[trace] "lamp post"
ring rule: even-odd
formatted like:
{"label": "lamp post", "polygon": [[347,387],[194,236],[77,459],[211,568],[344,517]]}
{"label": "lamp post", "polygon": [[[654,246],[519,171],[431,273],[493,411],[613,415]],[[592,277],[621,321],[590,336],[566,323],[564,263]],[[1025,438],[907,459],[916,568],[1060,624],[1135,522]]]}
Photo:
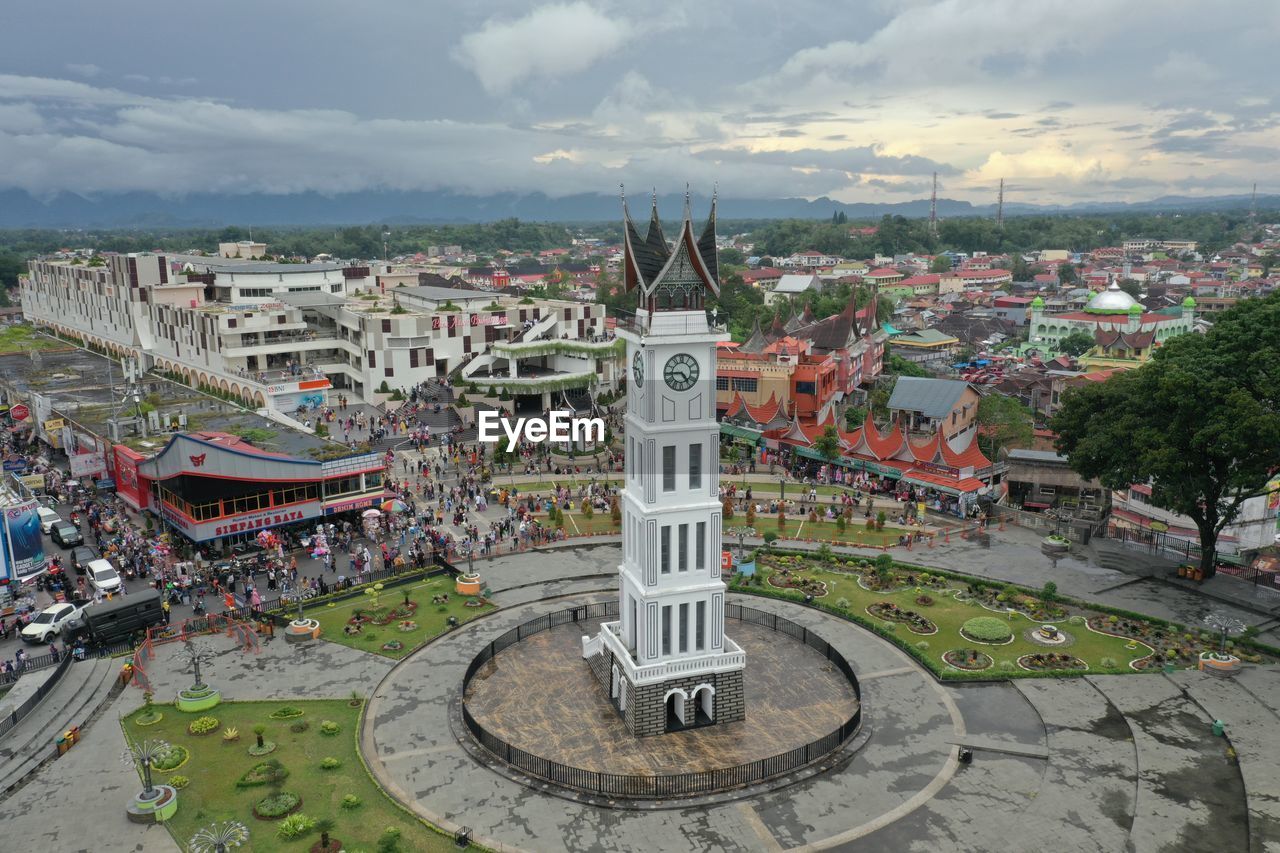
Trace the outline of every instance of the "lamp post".
{"label": "lamp post", "polygon": [[211,655],[199,650],[188,640],[186,644],[186,648],[184,652],[193,666],[194,674],[194,679],[193,690],[204,690],[206,687],[202,679],[201,668],[201,664],[211,660]]}
{"label": "lamp post", "polygon": [[121,754],[122,761],[141,770],[143,776],[144,788],[142,795],[143,799],[154,799],[157,793],[153,784],[152,775],[152,764],[169,751],[172,747],[166,740],[145,740],[131,745]]}
{"label": "lamp post", "polygon": [[744,558],[744,541],[746,537],[750,536],[754,537],[757,532],[753,527],[744,525],[732,528],[728,531],[730,535],[737,537],[739,546],[738,556],[740,563]]}
{"label": "lamp post", "polygon": [[1220,655],[1227,655],[1226,646],[1228,635],[1244,631],[1246,626],[1243,621],[1220,612],[1212,612],[1203,620],[1207,625],[1220,633]]}
{"label": "lamp post", "polygon": [[188,850],[192,853],[222,853],[246,843],[249,837],[249,832],[246,826],[238,821],[230,820],[220,824],[216,823],[198,830],[188,842]]}

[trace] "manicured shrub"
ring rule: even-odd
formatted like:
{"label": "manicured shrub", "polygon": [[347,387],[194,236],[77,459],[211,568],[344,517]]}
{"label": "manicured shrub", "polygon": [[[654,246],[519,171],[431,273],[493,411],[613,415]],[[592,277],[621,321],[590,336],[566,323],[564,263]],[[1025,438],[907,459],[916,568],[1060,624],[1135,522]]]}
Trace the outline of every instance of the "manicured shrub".
{"label": "manicured shrub", "polygon": [[321,722],[320,726],[320,730],[322,734],[330,736],[337,735],[341,728],[339,724],[333,721],[326,720]]}
{"label": "manicured shrub", "polygon": [[922,651],[927,651],[929,648],[929,643],[923,640],[916,643],[916,648]]}
{"label": "manicured shrub", "polygon": [[837,608],[842,609],[848,609],[851,603],[847,598],[841,597],[834,603]]}
{"label": "manicured shrub", "polygon": [[1001,620],[993,617],[976,617],[966,621],[961,628],[964,635],[974,640],[990,643],[1000,643],[1009,640],[1012,636],[1012,630],[1008,624]]}
{"label": "manicured shrub", "polygon": [[272,759],[256,765],[242,775],[235,783],[237,787],[252,787],[274,783],[281,782],[288,777],[289,771],[281,765],[278,760]]}
{"label": "manicured shrub", "polygon": [[1103,657],[1100,661],[1100,666],[1105,669],[1114,669],[1117,665],[1116,659],[1111,657]]}
{"label": "manicured shrub", "polygon": [[363,804],[361,798],[353,794],[346,794],[340,802],[341,808],[348,810],[353,810],[360,807]]}
{"label": "manicured shrub", "polygon": [[1068,622],[1069,624],[1077,626],[1084,624],[1086,620],[1083,616],[1079,615],[1074,615],[1068,618]]}
{"label": "manicured shrub", "polygon": [[1013,662],[1008,660],[1001,660],[998,665],[1001,670],[1006,672],[1015,670],[1015,666]]}
{"label": "manicured shrub", "polygon": [[327,770],[331,770],[339,768],[342,762],[338,759],[330,756],[331,757],[325,757],[320,763],[320,768]]}
{"label": "manicured shrub", "polygon": [[186,763],[190,756],[189,752],[185,747],[178,745],[172,745],[169,749],[154,760],[152,765],[154,769],[162,772],[174,770]]}
{"label": "manicured shrub", "polygon": [[263,818],[278,818],[287,815],[301,803],[301,799],[296,793],[280,791],[269,795],[259,800],[253,809],[256,816]]}
{"label": "manicured shrub", "polygon": [[220,725],[218,718],[210,716],[201,716],[190,723],[188,727],[189,733],[195,735],[202,735],[209,734],[218,729]]}
{"label": "manicured shrub", "polygon": [[308,721],[300,720],[290,724],[290,731],[294,733],[301,733],[307,731],[310,725]]}
{"label": "manicured shrub", "polygon": [[283,706],[270,714],[271,719],[289,719],[299,717],[305,713],[302,709],[292,706]]}
{"label": "manicured shrub", "polygon": [[286,817],[278,826],[276,836],[283,840],[290,840],[302,837],[311,831],[315,825],[315,820],[303,814],[299,813]]}
{"label": "manicured shrub", "polygon": [[237,727],[229,727],[223,731],[223,740],[226,742],[233,742],[238,740],[240,736]]}
{"label": "manicured shrub", "polygon": [[191,783],[188,777],[181,774],[170,777],[169,784],[176,789],[182,789],[186,787]]}

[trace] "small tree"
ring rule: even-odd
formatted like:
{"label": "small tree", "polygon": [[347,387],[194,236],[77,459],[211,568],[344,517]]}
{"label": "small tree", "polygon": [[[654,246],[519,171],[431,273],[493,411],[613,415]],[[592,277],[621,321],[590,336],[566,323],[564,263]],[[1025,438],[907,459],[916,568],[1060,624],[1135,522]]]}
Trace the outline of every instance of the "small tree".
{"label": "small tree", "polygon": [[841,515],[836,518],[835,525],[837,532],[843,535],[846,531],[847,525],[844,515]]}
{"label": "small tree", "polygon": [[611,498],[610,507],[612,520],[615,525],[621,524],[621,515],[620,504],[617,496],[616,495]]}
{"label": "small tree", "polygon": [[829,563],[833,557],[833,553],[831,547],[827,544],[823,542],[815,552],[815,556],[821,563]]}
{"label": "small tree", "polygon": [[1057,597],[1058,588],[1055,582],[1051,581],[1047,581],[1044,585],[1041,591],[1041,597],[1044,602],[1053,602]]}
{"label": "small tree", "polygon": [[816,509],[811,509],[808,515],[808,519],[810,523],[816,523],[818,519]]}
{"label": "small tree", "polygon": [[592,520],[594,513],[593,508],[589,499],[584,499],[581,506],[582,515],[587,520]]}
{"label": "small tree", "polygon": [[786,513],[784,508],[780,507],[778,512],[777,523],[779,533],[785,530],[787,523]]}
{"label": "small tree", "polygon": [[877,512],[875,521],[877,530],[883,530],[887,519],[886,514],[883,510]]}
{"label": "small tree", "polygon": [[315,827],[321,834],[320,849],[327,852],[330,848],[330,832],[334,829],[335,823],[331,818],[324,818],[316,821]]}
{"label": "small tree", "polygon": [[746,526],[753,527],[756,520],[756,515],[754,503],[749,502],[747,508],[745,518]]}
{"label": "small tree", "polygon": [[258,724],[253,727],[253,731],[256,737],[256,744],[258,749],[264,748],[264,738],[263,738],[266,728],[264,724]]}
{"label": "small tree", "polygon": [[730,520],[734,518],[733,502],[730,497],[726,496],[722,502],[722,520]]}
{"label": "small tree", "polygon": [[377,393],[389,394],[391,389],[390,388],[388,382],[384,379],[381,383],[377,389]]}
{"label": "small tree", "polygon": [[893,567],[893,558],[888,554],[881,554],[875,558],[874,564],[877,575],[883,580],[887,580],[890,573]]}

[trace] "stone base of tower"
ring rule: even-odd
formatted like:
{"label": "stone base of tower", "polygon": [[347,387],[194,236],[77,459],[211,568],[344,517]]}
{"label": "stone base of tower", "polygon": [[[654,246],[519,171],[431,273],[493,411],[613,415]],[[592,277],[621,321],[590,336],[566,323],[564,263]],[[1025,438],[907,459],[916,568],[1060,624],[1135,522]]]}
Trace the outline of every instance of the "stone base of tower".
{"label": "stone base of tower", "polygon": [[672,678],[665,681],[637,686],[629,681],[623,668],[614,664],[612,653],[607,648],[586,659],[593,674],[610,697],[612,703],[632,735],[639,737],[648,737],[695,727],[742,721],[745,717],[744,669]]}

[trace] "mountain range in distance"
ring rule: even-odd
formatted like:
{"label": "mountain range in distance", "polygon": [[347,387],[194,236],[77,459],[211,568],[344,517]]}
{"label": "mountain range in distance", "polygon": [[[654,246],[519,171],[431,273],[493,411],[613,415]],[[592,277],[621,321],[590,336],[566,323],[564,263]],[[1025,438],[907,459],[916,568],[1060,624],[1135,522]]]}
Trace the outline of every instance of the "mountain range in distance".
{"label": "mountain range in distance", "polygon": [[[285,195],[255,194],[192,194],[171,197],[145,191],[94,196],[64,193],[42,200],[22,190],[0,190],[0,229],[43,228],[196,228],[241,225],[309,226],[370,223],[394,225],[486,222],[512,217],[528,221],[561,222],[614,221],[620,217],[620,204],[617,195],[581,194],[554,198],[541,193],[470,196],[444,191],[373,190],[330,195],[314,192]],[[728,219],[830,218],[834,212],[843,212],[852,221],[877,219],[886,214],[917,218],[929,216],[929,199],[894,203],[842,203],[827,198],[720,198],[720,217]],[[1068,205],[1040,205],[1006,201],[1005,216],[1048,214],[1195,212],[1249,209],[1251,200],[1248,194],[1207,197],[1168,196],[1140,202],[1081,202]],[[995,216],[995,205],[974,205],[966,201],[939,198],[937,214],[945,218]],[[660,208],[667,219],[677,215],[684,201],[683,195],[659,197]],[[632,196],[633,217],[647,218],[649,195]],[[1258,209],[1280,209],[1280,194],[1257,198]],[[691,201],[695,217],[704,216],[710,199],[694,196]]]}

